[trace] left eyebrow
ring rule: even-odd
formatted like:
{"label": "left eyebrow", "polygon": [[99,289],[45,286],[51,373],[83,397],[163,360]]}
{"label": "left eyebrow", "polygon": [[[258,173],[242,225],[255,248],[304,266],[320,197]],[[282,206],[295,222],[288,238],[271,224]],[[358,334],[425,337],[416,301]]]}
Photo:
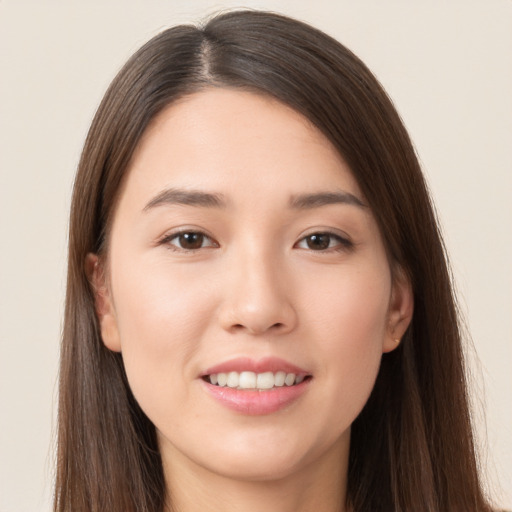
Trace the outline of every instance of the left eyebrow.
{"label": "left eyebrow", "polygon": [[322,192],[292,196],[290,203],[291,208],[296,209],[311,209],[333,204],[347,204],[356,206],[365,209],[369,207],[361,201],[357,196],[345,191],[340,191],[338,192]]}
{"label": "left eyebrow", "polygon": [[169,205],[184,205],[208,208],[224,208],[226,205],[226,201],[222,195],[220,194],[204,192],[199,190],[189,190],[172,188],[164,190],[158,194],[146,204],[143,211],[148,211],[158,206]]}

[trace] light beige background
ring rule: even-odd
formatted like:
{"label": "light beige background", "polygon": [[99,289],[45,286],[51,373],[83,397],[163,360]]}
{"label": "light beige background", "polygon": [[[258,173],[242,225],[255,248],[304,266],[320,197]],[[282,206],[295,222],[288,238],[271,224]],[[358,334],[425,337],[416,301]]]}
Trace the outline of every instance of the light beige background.
{"label": "light beige background", "polygon": [[237,2],[129,0],[103,2],[0,0],[0,390],[0,512],[33,512],[50,510],[57,364],[65,278],[67,217],[73,176],[86,131],[106,86],[127,57],[160,29],[183,21],[194,21],[220,9],[242,5],[281,11],[317,25],[353,49],[373,70],[390,93],[412,135],[439,209],[461,299],[480,364],[472,355],[475,403],[486,407],[487,433],[482,413],[476,415],[483,462],[491,486],[502,506],[512,508],[512,151],[512,4],[511,0],[393,1],[278,0]]}

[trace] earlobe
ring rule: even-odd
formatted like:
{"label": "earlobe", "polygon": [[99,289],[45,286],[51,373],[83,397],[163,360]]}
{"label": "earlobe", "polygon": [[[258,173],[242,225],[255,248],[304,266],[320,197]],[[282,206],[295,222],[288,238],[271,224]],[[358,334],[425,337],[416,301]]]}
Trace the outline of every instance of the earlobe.
{"label": "earlobe", "polygon": [[102,341],[106,347],[113,351],[117,352],[121,352],[121,345],[115,312],[109,287],[107,282],[103,265],[99,258],[96,254],[89,253],[86,258],[85,265],[86,273],[94,292],[95,310],[98,320],[100,328]]}
{"label": "earlobe", "polygon": [[412,319],[414,307],[414,297],[410,280],[402,269],[398,269],[395,273],[388,317],[388,326],[385,338],[383,342],[383,352],[389,352],[398,347]]}

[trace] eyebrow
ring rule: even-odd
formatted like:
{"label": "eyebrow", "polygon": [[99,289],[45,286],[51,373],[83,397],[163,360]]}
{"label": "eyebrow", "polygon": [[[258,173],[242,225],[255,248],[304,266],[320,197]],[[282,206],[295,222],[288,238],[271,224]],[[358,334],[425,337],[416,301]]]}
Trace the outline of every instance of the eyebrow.
{"label": "eyebrow", "polygon": [[171,188],[161,192],[148,202],[142,211],[148,211],[158,206],[167,205],[182,205],[212,208],[224,208],[227,204],[225,199],[221,194],[202,192],[204,191],[177,189]]}
{"label": "eyebrow", "polygon": [[[188,190],[171,188],[164,190],[158,194],[146,204],[143,211],[148,211],[156,207],[166,205],[181,205],[211,208],[226,208],[227,202],[222,194],[212,193],[196,190]],[[312,209],[328,205],[337,204],[345,204],[357,206],[363,208],[368,208],[357,196],[345,191],[339,191],[335,192],[322,192],[303,194],[292,196],[290,200],[290,207],[293,209]]]}
{"label": "eyebrow", "polygon": [[322,192],[298,195],[291,198],[290,205],[293,209],[311,209],[334,204],[344,204],[353,205],[362,208],[367,208],[367,205],[362,202],[357,196],[345,191],[340,191],[336,192]]}

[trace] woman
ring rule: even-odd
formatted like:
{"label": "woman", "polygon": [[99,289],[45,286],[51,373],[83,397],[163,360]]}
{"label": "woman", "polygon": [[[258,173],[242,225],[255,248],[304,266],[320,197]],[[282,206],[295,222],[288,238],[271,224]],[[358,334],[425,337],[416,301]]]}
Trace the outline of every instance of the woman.
{"label": "woman", "polygon": [[443,246],[427,191],[411,142],[389,99],[365,65],[339,43],[305,24],[275,14],[239,11],[218,16],[200,28],[180,25],[153,38],[127,62],[108,90],[91,126],[76,178],[71,217],[68,279],[60,387],[58,472],[55,511],[271,510],[374,511],[490,511],[481,490],[473,445],[457,316]]}

